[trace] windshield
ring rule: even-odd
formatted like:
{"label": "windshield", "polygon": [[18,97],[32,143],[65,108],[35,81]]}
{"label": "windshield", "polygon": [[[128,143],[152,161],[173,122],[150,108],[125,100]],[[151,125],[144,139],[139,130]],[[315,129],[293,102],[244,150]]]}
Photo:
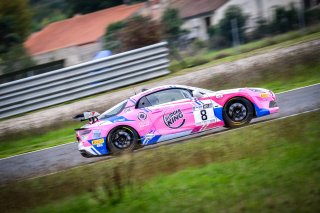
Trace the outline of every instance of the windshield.
{"label": "windshield", "polygon": [[201,88],[194,87],[190,87],[194,90],[197,90],[201,93],[206,94],[210,93],[214,93],[214,91],[209,90]]}
{"label": "windshield", "polygon": [[120,113],[124,108],[126,106],[127,100],[125,100],[123,101],[109,109],[99,116],[98,119],[103,119],[111,117]]}

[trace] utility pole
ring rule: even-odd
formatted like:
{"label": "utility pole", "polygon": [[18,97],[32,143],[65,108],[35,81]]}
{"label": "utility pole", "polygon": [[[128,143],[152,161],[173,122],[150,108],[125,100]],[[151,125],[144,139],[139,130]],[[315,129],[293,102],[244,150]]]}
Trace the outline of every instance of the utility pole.
{"label": "utility pole", "polygon": [[302,34],[306,33],[304,32],[305,30],[305,20],[304,13],[305,9],[304,0],[300,0],[299,11],[299,15],[298,13],[299,19],[299,24],[301,31]]}
{"label": "utility pole", "polygon": [[232,19],[231,22],[232,35],[233,41],[233,47],[237,48],[237,51],[240,52],[239,46],[240,44],[239,33],[237,19],[235,18],[236,19]]}

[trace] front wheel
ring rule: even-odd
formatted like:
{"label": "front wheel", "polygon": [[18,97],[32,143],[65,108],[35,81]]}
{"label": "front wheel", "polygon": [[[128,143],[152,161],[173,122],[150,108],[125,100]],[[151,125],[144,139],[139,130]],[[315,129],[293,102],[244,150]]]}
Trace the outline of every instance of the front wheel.
{"label": "front wheel", "polygon": [[244,98],[238,97],[229,100],[225,106],[224,105],[223,114],[224,120],[226,127],[236,128],[247,124],[252,120],[253,116],[253,107],[251,103],[251,102]]}
{"label": "front wheel", "polygon": [[131,128],[126,126],[121,126],[123,127],[117,127],[110,131],[110,132],[107,138],[107,144],[108,148],[112,155],[113,154],[120,154],[128,152],[130,152],[137,147],[139,137],[137,133],[134,129]]}

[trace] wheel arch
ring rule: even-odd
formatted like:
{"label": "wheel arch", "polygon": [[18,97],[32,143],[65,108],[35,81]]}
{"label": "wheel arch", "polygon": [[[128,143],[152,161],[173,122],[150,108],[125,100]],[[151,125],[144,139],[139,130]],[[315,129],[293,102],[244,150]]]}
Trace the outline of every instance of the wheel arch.
{"label": "wheel arch", "polygon": [[134,130],[138,136],[138,141],[139,145],[141,142],[141,137],[139,133],[133,126],[126,124],[121,124],[116,126],[115,126],[109,130],[107,134],[106,135],[106,139],[108,139],[110,132],[111,132],[118,128],[122,127],[126,127]]}
{"label": "wheel arch", "polygon": [[251,100],[245,95],[238,95],[236,96],[235,96],[228,98],[225,102],[223,106],[223,110],[225,110],[225,108],[228,102],[233,99],[236,98],[241,98],[245,99],[251,104],[253,111],[253,116],[256,117],[256,110],[255,106]]}

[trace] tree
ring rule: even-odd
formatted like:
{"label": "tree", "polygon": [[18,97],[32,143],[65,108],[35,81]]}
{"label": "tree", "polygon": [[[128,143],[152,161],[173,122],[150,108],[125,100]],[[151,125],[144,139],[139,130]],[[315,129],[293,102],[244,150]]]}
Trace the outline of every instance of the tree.
{"label": "tree", "polygon": [[29,9],[27,4],[27,0],[11,0],[9,1],[5,0],[0,1],[0,53],[4,53],[9,50],[9,48],[24,41],[30,31],[31,23],[31,13]]}
{"label": "tree", "polygon": [[127,21],[125,27],[120,31],[119,36],[120,41],[122,44],[122,51],[126,51],[142,47],[160,42],[162,40],[161,29],[160,31],[160,26],[157,22],[153,21],[152,21],[150,17],[136,16],[134,16]]}
{"label": "tree", "polygon": [[72,14],[80,13],[83,14],[97,11],[103,9],[112,7],[123,4],[128,2],[133,3],[147,1],[145,0],[134,0],[130,1],[122,0],[67,0],[68,3],[71,8]]}
{"label": "tree", "polygon": [[36,31],[40,30],[45,26],[50,23],[62,20],[68,18],[71,12],[71,8],[70,10],[69,5],[65,0],[29,0],[29,4],[31,9],[33,13],[32,20],[32,31]]}
{"label": "tree", "polygon": [[219,25],[219,31],[222,36],[227,39],[227,40],[231,45],[233,39],[232,34],[232,28],[231,24],[232,20],[236,20],[240,40],[243,41],[245,38],[245,28],[246,22],[248,17],[247,16],[243,14],[242,9],[238,6],[234,5],[230,5],[226,10],[224,16],[224,18],[220,20]]}
{"label": "tree", "polygon": [[104,37],[104,48],[110,50],[115,53],[117,53],[121,51],[121,44],[119,39],[119,34],[120,30],[124,28],[126,24],[126,23],[122,21],[111,24],[107,28],[107,32]]}
{"label": "tree", "polygon": [[33,63],[31,59],[28,56],[22,44],[28,35],[30,31],[31,25],[31,13],[29,7],[28,9],[27,0],[7,0],[3,1],[0,1],[0,67],[3,72],[10,72],[18,70],[26,67]]}
{"label": "tree", "polygon": [[290,30],[297,29],[299,26],[298,12],[296,8],[295,8],[293,4],[291,4],[289,9],[287,9],[284,7],[280,7],[280,6],[276,8],[271,26],[273,31],[276,33],[282,33],[286,32]]}
{"label": "tree", "polygon": [[162,17],[161,22],[166,39],[170,42],[172,42],[178,40],[181,34],[181,26],[183,22],[179,15],[179,13],[177,9],[171,8],[167,8],[169,9],[166,9]]}
{"label": "tree", "polygon": [[104,37],[104,47],[116,53],[130,50],[142,47],[160,42],[162,38],[161,29],[160,25],[156,22],[152,21],[150,17],[135,16],[127,20],[114,23],[108,26],[107,31]]}

